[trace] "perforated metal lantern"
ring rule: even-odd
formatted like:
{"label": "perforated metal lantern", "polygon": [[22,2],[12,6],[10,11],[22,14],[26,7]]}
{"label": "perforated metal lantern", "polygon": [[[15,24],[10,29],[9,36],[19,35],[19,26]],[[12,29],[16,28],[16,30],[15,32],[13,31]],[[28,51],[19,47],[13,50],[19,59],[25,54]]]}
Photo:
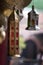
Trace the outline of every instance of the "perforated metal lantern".
{"label": "perforated metal lantern", "polygon": [[28,17],[27,28],[25,29],[32,30],[36,30],[37,29],[36,26],[38,26],[38,21],[39,15],[34,9],[34,5],[32,5],[32,10],[28,13]]}

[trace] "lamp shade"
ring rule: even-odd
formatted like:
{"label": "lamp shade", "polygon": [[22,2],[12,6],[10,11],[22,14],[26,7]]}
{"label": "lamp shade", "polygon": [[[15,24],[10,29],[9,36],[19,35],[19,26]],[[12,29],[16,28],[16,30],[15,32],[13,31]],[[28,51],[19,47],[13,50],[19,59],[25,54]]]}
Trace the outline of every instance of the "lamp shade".
{"label": "lamp shade", "polygon": [[29,5],[29,3],[33,0],[0,0],[0,10],[1,14],[4,10],[8,9],[12,9],[15,4],[15,6],[16,8],[21,9],[22,9],[28,5]]}

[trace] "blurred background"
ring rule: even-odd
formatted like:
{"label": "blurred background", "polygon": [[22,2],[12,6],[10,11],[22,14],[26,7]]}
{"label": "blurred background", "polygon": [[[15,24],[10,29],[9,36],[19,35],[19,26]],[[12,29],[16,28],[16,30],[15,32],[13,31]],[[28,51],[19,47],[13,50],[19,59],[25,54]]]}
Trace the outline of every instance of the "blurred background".
{"label": "blurred background", "polygon": [[[6,65],[6,63],[5,62],[8,61],[9,63],[7,65],[10,64],[10,65],[19,65],[19,61],[20,61],[20,64],[23,61],[23,58],[22,61],[20,61],[22,56],[23,57],[22,54],[24,54],[25,57],[25,54],[28,54],[28,53],[24,53],[23,49],[27,49],[27,51],[29,51],[29,49],[31,48],[32,45],[29,44],[29,45],[27,45],[27,47],[26,47],[26,44],[28,44],[28,42],[26,40],[28,40],[31,37],[32,34],[34,36],[34,34],[39,34],[38,38],[41,38],[39,39],[41,43],[42,42],[43,43],[43,0],[22,0],[20,1],[20,0],[0,0],[0,31],[1,31],[0,35],[2,35],[4,37],[1,33],[4,31],[4,32],[6,32],[6,35],[8,35],[8,36],[5,36],[4,43],[3,40],[2,41],[3,44],[2,45],[0,45],[0,58],[1,58],[1,61],[0,62],[1,65]],[[38,26],[36,27],[36,30],[26,30],[26,28],[28,24],[27,23],[28,22],[28,13],[30,13],[32,11],[32,5],[34,5],[34,9],[36,13],[39,15],[39,18],[38,18]],[[43,61],[43,47],[41,48],[39,44],[40,52],[41,53],[41,60]],[[19,11],[19,13],[17,13],[17,9]],[[39,65],[39,64],[34,64],[34,65]],[[27,65],[31,65],[31,64],[27,64]],[[20,17],[22,18],[19,20]],[[11,26],[11,29],[10,29],[10,26]],[[31,41],[32,43],[35,43]],[[34,50],[32,46],[32,49]],[[26,48],[28,47],[29,49]],[[14,18],[16,18],[16,20]],[[13,22],[12,24],[11,22]],[[12,33],[12,35],[10,33]],[[2,61],[4,62],[2,63]],[[25,65],[24,63],[23,65]],[[2,29],[1,26],[2,26]],[[17,29],[16,26],[17,26]],[[14,55],[17,54],[17,55]],[[20,60],[19,60],[20,57]],[[17,63],[17,64],[14,64]],[[1,18],[3,18],[1,19]],[[5,26],[3,27],[3,26]],[[13,33],[15,33],[13,34]],[[42,34],[40,35],[40,34]],[[1,36],[0,37],[1,38]],[[13,41],[11,42],[11,41]],[[29,42],[30,43],[30,41]],[[13,44],[11,45],[11,44]],[[16,45],[18,45],[16,46]],[[30,45],[30,47],[29,46]],[[3,50],[1,51],[1,50]],[[3,54],[1,55],[1,54]],[[16,14],[15,13],[16,13]],[[15,16],[14,16],[15,15]],[[11,24],[11,25],[10,25]],[[2,26],[3,25],[3,26]],[[3,29],[4,29],[4,30]],[[2,30],[3,30],[3,31]],[[39,33],[40,33],[40,34]],[[17,35],[16,34],[17,34]],[[16,36],[15,35],[16,35]],[[37,36],[37,35],[36,35]],[[40,39],[41,39],[41,40]],[[26,41],[26,42],[25,41]],[[38,42],[39,43],[39,42]],[[17,43],[17,44],[16,44]],[[42,44],[43,45],[43,44]],[[18,51],[19,50],[19,51]],[[25,51],[26,52],[26,51]],[[5,52],[5,53],[4,53]],[[23,53],[22,52],[23,52]],[[18,54],[19,53],[19,54]],[[31,54],[30,54],[31,55]],[[12,55],[12,56],[11,56]],[[38,55],[39,56],[39,55]],[[6,59],[7,59],[7,60]],[[5,61],[6,60],[6,61]],[[22,64],[21,64],[22,65]],[[43,64],[42,65],[43,65]]]}
{"label": "blurred background", "polygon": [[[32,0],[30,4],[26,7],[23,9],[23,16],[24,16],[22,20],[20,21],[19,26],[20,39],[20,49],[23,45],[22,41],[23,42],[25,41],[23,39],[27,37],[29,37],[27,36],[35,32],[37,32],[41,31],[39,32],[43,31],[43,0]],[[39,24],[38,25],[40,29],[41,30],[31,31],[31,32],[30,34],[29,29],[28,31],[24,29],[27,27],[27,20],[28,14],[27,16],[28,12],[30,12],[32,8],[33,3],[34,5],[35,11],[39,14],[39,18],[38,22]]]}

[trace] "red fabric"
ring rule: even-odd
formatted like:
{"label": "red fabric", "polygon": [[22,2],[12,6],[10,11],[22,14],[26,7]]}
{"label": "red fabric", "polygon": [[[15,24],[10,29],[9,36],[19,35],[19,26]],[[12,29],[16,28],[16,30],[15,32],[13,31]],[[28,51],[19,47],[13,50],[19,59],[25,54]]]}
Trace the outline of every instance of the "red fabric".
{"label": "red fabric", "polygon": [[7,39],[5,39],[0,46],[0,65],[6,65],[7,59]]}

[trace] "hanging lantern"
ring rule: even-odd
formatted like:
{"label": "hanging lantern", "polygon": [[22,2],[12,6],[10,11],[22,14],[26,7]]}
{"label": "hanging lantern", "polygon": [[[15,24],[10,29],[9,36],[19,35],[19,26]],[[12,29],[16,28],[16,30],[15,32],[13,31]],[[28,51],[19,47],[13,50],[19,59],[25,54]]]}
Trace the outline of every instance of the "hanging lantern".
{"label": "hanging lantern", "polygon": [[32,7],[32,10],[28,13],[28,17],[27,28],[25,29],[30,30],[36,30],[36,26],[38,26],[38,19],[39,15],[35,12],[34,8],[34,4]]}
{"label": "hanging lantern", "polygon": [[9,50],[9,55],[13,55],[11,56],[18,54],[19,54],[19,23],[18,14],[17,16],[16,12],[14,7],[13,10],[11,14],[8,18],[8,38]]}

